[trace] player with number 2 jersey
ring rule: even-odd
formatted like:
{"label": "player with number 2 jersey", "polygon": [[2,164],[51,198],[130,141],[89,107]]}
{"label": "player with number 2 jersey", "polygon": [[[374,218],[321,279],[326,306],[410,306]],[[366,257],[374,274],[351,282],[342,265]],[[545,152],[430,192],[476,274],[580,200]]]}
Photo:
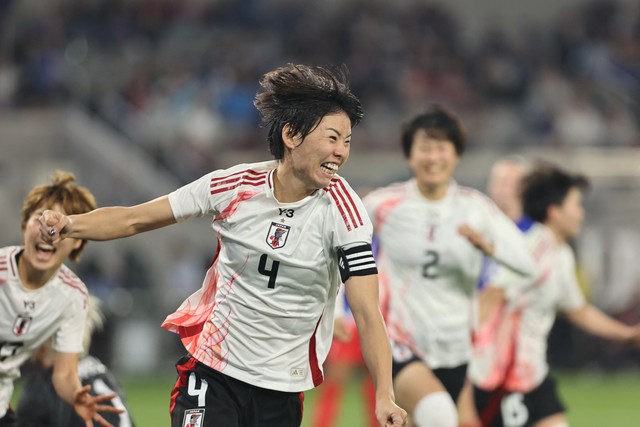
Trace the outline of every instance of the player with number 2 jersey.
{"label": "player with number 2 jersey", "polygon": [[460,120],[449,110],[440,106],[433,106],[406,123],[402,132],[402,147],[414,176],[409,180],[372,191],[363,200],[374,225],[374,233],[379,244],[378,263],[382,285],[387,287],[388,302],[386,321],[392,344],[394,387],[399,403],[411,413],[415,424],[442,427],[457,426],[456,401],[464,383],[467,365],[471,355],[471,332],[474,319],[474,295],[484,256],[488,256],[523,275],[536,275],[535,263],[526,250],[521,234],[512,222],[485,196],[477,191],[459,185],[451,178],[466,143],[466,132]]}

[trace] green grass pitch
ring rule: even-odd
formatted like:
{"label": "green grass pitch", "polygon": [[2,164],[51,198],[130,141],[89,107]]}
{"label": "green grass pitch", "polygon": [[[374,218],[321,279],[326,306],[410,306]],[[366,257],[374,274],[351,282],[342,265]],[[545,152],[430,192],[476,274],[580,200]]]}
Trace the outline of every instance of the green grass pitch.
{"label": "green grass pitch", "polygon": [[[613,374],[557,373],[553,374],[558,382],[560,394],[567,408],[570,425],[574,427],[640,427],[640,371]],[[158,378],[132,379],[120,378],[137,427],[156,427],[169,426],[169,400],[174,378],[163,376]],[[359,394],[359,384],[355,381],[348,386],[342,406],[341,416],[335,427],[364,427],[364,407]],[[306,392],[302,427],[312,427],[311,421],[315,410],[315,391]],[[19,383],[13,398],[14,404],[20,388]]]}

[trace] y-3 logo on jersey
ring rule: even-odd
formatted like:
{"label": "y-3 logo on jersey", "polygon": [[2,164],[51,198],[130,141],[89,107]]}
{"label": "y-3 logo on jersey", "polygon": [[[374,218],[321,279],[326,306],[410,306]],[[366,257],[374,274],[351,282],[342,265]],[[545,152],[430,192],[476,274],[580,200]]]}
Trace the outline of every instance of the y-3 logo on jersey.
{"label": "y-3 logo on jersey", "polygon": [[294,209],[287,209],[279,208],[279,215],[283,215],[289,218],[292,218],[294,214]]}
{"label": "y-3 logo on jersey", "polygon": [[280,223],[272,222],[267,235],[266,241],[269,246],[274,249],[280,248],[284,246],[286,242],[291,227],[287,225]]}
{"label": "y-3 logo on jersey", "polygon": [[30,326],[32,322],[32,317],[24,316],[19,314],[14,322],[13,331],[14,334],[19,337],[27,333]]}

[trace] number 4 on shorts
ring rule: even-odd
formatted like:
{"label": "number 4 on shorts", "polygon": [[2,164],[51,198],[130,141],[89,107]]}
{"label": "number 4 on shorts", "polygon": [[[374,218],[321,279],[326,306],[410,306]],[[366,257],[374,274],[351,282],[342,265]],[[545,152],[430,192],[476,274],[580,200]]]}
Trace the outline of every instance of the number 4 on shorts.
{"label": "number 4 on shorts", "polygon": [[205,398],[208,385],[207,381],[203,379],[201,381],[200,388],[196,388],[196,376],[194,372],[191,372],[188,381],[188,387],[187,391],[190,396],[198,396],[198,407],[205,407]]}

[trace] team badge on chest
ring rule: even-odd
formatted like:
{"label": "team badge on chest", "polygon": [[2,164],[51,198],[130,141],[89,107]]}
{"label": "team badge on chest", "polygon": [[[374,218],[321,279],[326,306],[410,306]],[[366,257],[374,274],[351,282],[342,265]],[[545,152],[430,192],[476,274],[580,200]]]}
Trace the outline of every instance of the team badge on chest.
{"label": "team badge on chest", "polygon": [[24,316],[19,314],[14,322],[13,329],[14,334],[19,337],[27,333],[32,322],[32,317]]}
{"label": "team badge on chest", "polygon": [[285,245],[291,227],[287,225],[280,223],[272,222],[267,235],[266,241],[269,246],[274,249],[281,248]]}

